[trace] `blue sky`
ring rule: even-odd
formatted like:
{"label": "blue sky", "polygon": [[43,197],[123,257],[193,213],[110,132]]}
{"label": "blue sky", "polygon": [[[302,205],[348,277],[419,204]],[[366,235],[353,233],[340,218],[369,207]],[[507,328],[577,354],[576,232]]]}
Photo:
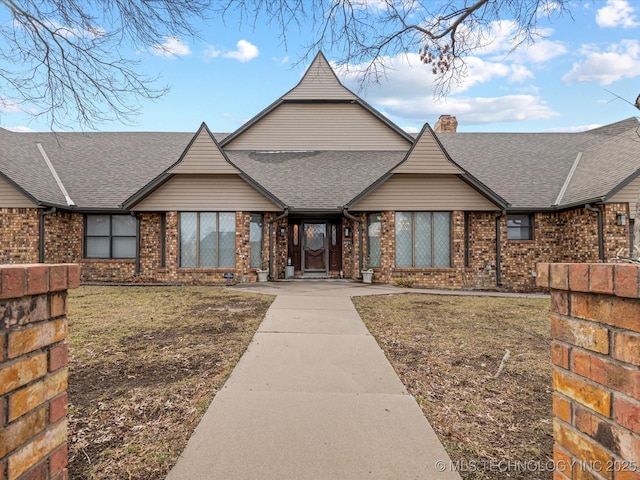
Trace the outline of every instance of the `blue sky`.
{"label": "blue sky", "polygon": [[[355,64],[348,72],[340,70],[338,75],[346,85],[400,126],[410,131],[418,131],[426,121],[433,126],[441,113],[458,117],[459,131],[501,131],[516,132],[577,131],[610,123],[638,114],[638,110],[606,91],[610,91],[632,102],[640,92],[640,0],[599,0],[572,3],[571,15],[553,16],[551,23],[542,18],[539,28],[544,38],[510,53],[512,26],[508,19],[494,25],[494,42],[466,59],[468,71],[460,84],[453,85],[446,98],[434,98],[433,77],[429,68],[419,64],[415,53],[385,59],[392,69],[380,84],[371,84],[361,89]],[[231,132],[294,86],[308,64],[296,65],[310,39],[296,31],[290,31],[285,47],[274,28],[264,25],[242,29],[230,18],[225,23],[212,21],[200,27],[201,38],[167,38],[167,47],[175,54],[168,56],[159,49],[125,52],[141,61],[141,72],[152,76],[161,75],[161,83],[170,86],[170,92],[159,100],[143,102],[135,125],[108,123],[99,126],[102,131],[196,131],[203,120],[213,132]],[[45,120],[33,120],[19,112],[0,108],[0,127],[16,130],[47,131],[49,126]],[[329,62],[339,58],[324,50]]]}

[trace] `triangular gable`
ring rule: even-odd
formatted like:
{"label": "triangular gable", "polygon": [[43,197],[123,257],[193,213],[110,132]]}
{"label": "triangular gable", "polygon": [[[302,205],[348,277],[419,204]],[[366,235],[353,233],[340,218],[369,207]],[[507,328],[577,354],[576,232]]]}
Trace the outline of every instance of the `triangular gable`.
{"label": "triangular gable", "polygon": [[35,207],[36,205],[35,199],[33,199],[28,196],[19,189],[14,186],[11,182],[3,179],[3,175],[0,174],[0,208],[26,208]]}
{"label": "triangular gable", "polygon": [[[284,207],[283,203],[230,161],[204,122],[184,151],[179,160],[157,177],[125,201],[121,206],[128,209],[140,210],[140,204],[155,192],[161,189],[173,179],[182,177],[187,180],[198,176],[217,177],[219,182],[220,177],[230,179],[229,182],[233,182],[235,177],[240,181],[241,188],[248,187],[252,188],[266,202],[272,207],[274,205],[280,208]],[[179,190],[184,193],[190,189],[181,184]]]}
{"label": "triangular gable", "polygon": [[178,162],[171,167],[167,172],[171,174],[237,174],[238,171],[226,158],[217,142],[204,123],[203,123],[198,131]]}
{"label": "triangular gable", "polygon": [[[298,85],[263,110],[222,141],[221,146],[226,150],[309,150],[404,150],[413,143],[413,137],[341,84],[324,55],[319,52]],[[308,140],[317,142],[313,146]]]}
{"label": "triangular gable", "polygon": [[285,100],[354,100],[358,98],[357,96],[341,84],[322,52],[319,52],[305,73],[298,85],[282,97]]}
{"label": "triangular gable", "polygon": [[445,153],[428,124],[426,123],[404,161],[393,170],[393,173],[434,174],[461,174],[465,171],[455,164]]}

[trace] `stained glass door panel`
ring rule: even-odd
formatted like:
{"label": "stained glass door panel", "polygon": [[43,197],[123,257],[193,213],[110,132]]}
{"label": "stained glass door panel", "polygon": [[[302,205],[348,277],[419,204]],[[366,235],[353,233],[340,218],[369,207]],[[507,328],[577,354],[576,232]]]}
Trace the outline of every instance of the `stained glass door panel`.
{"label": "stained glass door panel", "polygon": [[326,251],[327,247],[326,236],[327,231],[325,223],[305,223],[303,235],[304,247],[305,270],[318,271],[326,271]]}

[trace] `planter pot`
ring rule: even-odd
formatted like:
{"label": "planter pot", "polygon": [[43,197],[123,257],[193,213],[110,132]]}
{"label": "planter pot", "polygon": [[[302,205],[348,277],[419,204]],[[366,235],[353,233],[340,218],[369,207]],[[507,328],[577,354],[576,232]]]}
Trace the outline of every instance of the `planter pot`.
{"label": "planter pot", "polygon": [[287,265],[285,268],[285,279],[289,279],[294,278],[295,274],[295,266],[291,265]]}
{"label": "planter pot", "polygon": [[363,283],[367,283],[371,284],[372,282],[373,274],[374,274],[373,270],[369,270],[365,271],[362,271],[362,273]]}
{"label": "planter pot", "polygon": [[257,270],[258,280],[258,282],[267,282],[268,280],[268,274],[269,274],[268,270]]}

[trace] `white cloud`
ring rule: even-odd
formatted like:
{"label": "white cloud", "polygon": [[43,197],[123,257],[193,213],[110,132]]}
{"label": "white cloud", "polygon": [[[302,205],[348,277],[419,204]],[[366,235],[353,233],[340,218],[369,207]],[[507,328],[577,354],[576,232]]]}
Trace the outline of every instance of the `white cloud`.
{"label": "white cloud", "polygon": [[601,124],[591,124],[587,125],[583,125],[566,127],[562,127],[551,129],[544,130],[545,132],[552,133],[577,133],[586,131],[601,127]]}
{"label": "white cloud", "polygon": [[554,58],[567,53],[567,48],[562,42],[547,40],[549,39],[537,39],[534,43],[527,45],[523,45],[515,52],[515,59],[523,62],[544,63]]}
{"label": "white cloud", "polygon": [[171,58],[190,55],[191,51],[188,45],[180,39],[173,36],[165,37],[165,41],[161,44],[151,47],[151,53],[156,56]]}
{"label": "white cloud", "polygon": [[236,45],[237,49],[234,51],[227,52],[223,54],[223,57],[237,60],[241,62],[247,62],[255,58],[259,55],[259,50],[256,46],[245,40],[239,40]]}
{"label": "white cloud", "polygon": [[5,129],[11,131],[21,133],[25,133],[36,132],[36,130],[34,130],[28,127],[24,126],[16,126],[14,127],[5,127]]}
{"label": "white cloud", "polygon": [[17,102],[7,99],[1,98],[0,96],[0,112],[7,113],[14,113],[22,111],[22,110]]}
{"label": "white cloud", "polygon": [[290,62],[290,58],[289,56],[285,56],[281,58],[277,57],[272,57],[272,60],[282,66],[287,64]]}
{"label": "white cloud", "polygon": [[596,21],[599,26],[603,28],[614,28],[618,27],[627,28],[632,28],[639,25],[634,14],[635,10],[626,0],[607,0],[607,4],[596,12]]}
{"label": "white cloud", "polygon": [[222,54],[222,51],[211,45],[207,45],[204,50],[203,54],[207,60],[211,59],[216,58]]}
{"label": "white cloud", "polygon": [[609,85],[619,80],[633,78],[640,76],[640,43],[635,40],[624,40],[617,44],[611,45],[609,51],[599,52],[589,45],[582,48],[587,59],[573,65],[572,70],[562,77],[563,82],[569,84],[594,82],[603,85]]}
{"label": "white cloud", "polygon": [[[461,124],[484,124],[494,122],[501,122],[546,119],[560,115],[555,111],[547,106],[539,96],[528,94],[515,94],[493,97],[460,95],[472,86],[498,79],[521,81],[531,77],[531,72],[523,66],[510,66],[493,62],[486,62],[476,57],[467,58],[468,73],[463,85],[454,85],[445,100],[434,99],[435,84],[433,75],[428,67],[420,64],[417,55],[406,55],[401,57],[386,58],[385,63],[390,69],[379,85],[371,85],[361,94],[366,100],[384,113],[404,125],[414,122],[420,125],[430,118],[435,118],[444,113],[457,116]],[[347,87],[357,91],[358,81],[361,77],[363,65],[353,65],[347,70],[338,68],[337,72]]]}

